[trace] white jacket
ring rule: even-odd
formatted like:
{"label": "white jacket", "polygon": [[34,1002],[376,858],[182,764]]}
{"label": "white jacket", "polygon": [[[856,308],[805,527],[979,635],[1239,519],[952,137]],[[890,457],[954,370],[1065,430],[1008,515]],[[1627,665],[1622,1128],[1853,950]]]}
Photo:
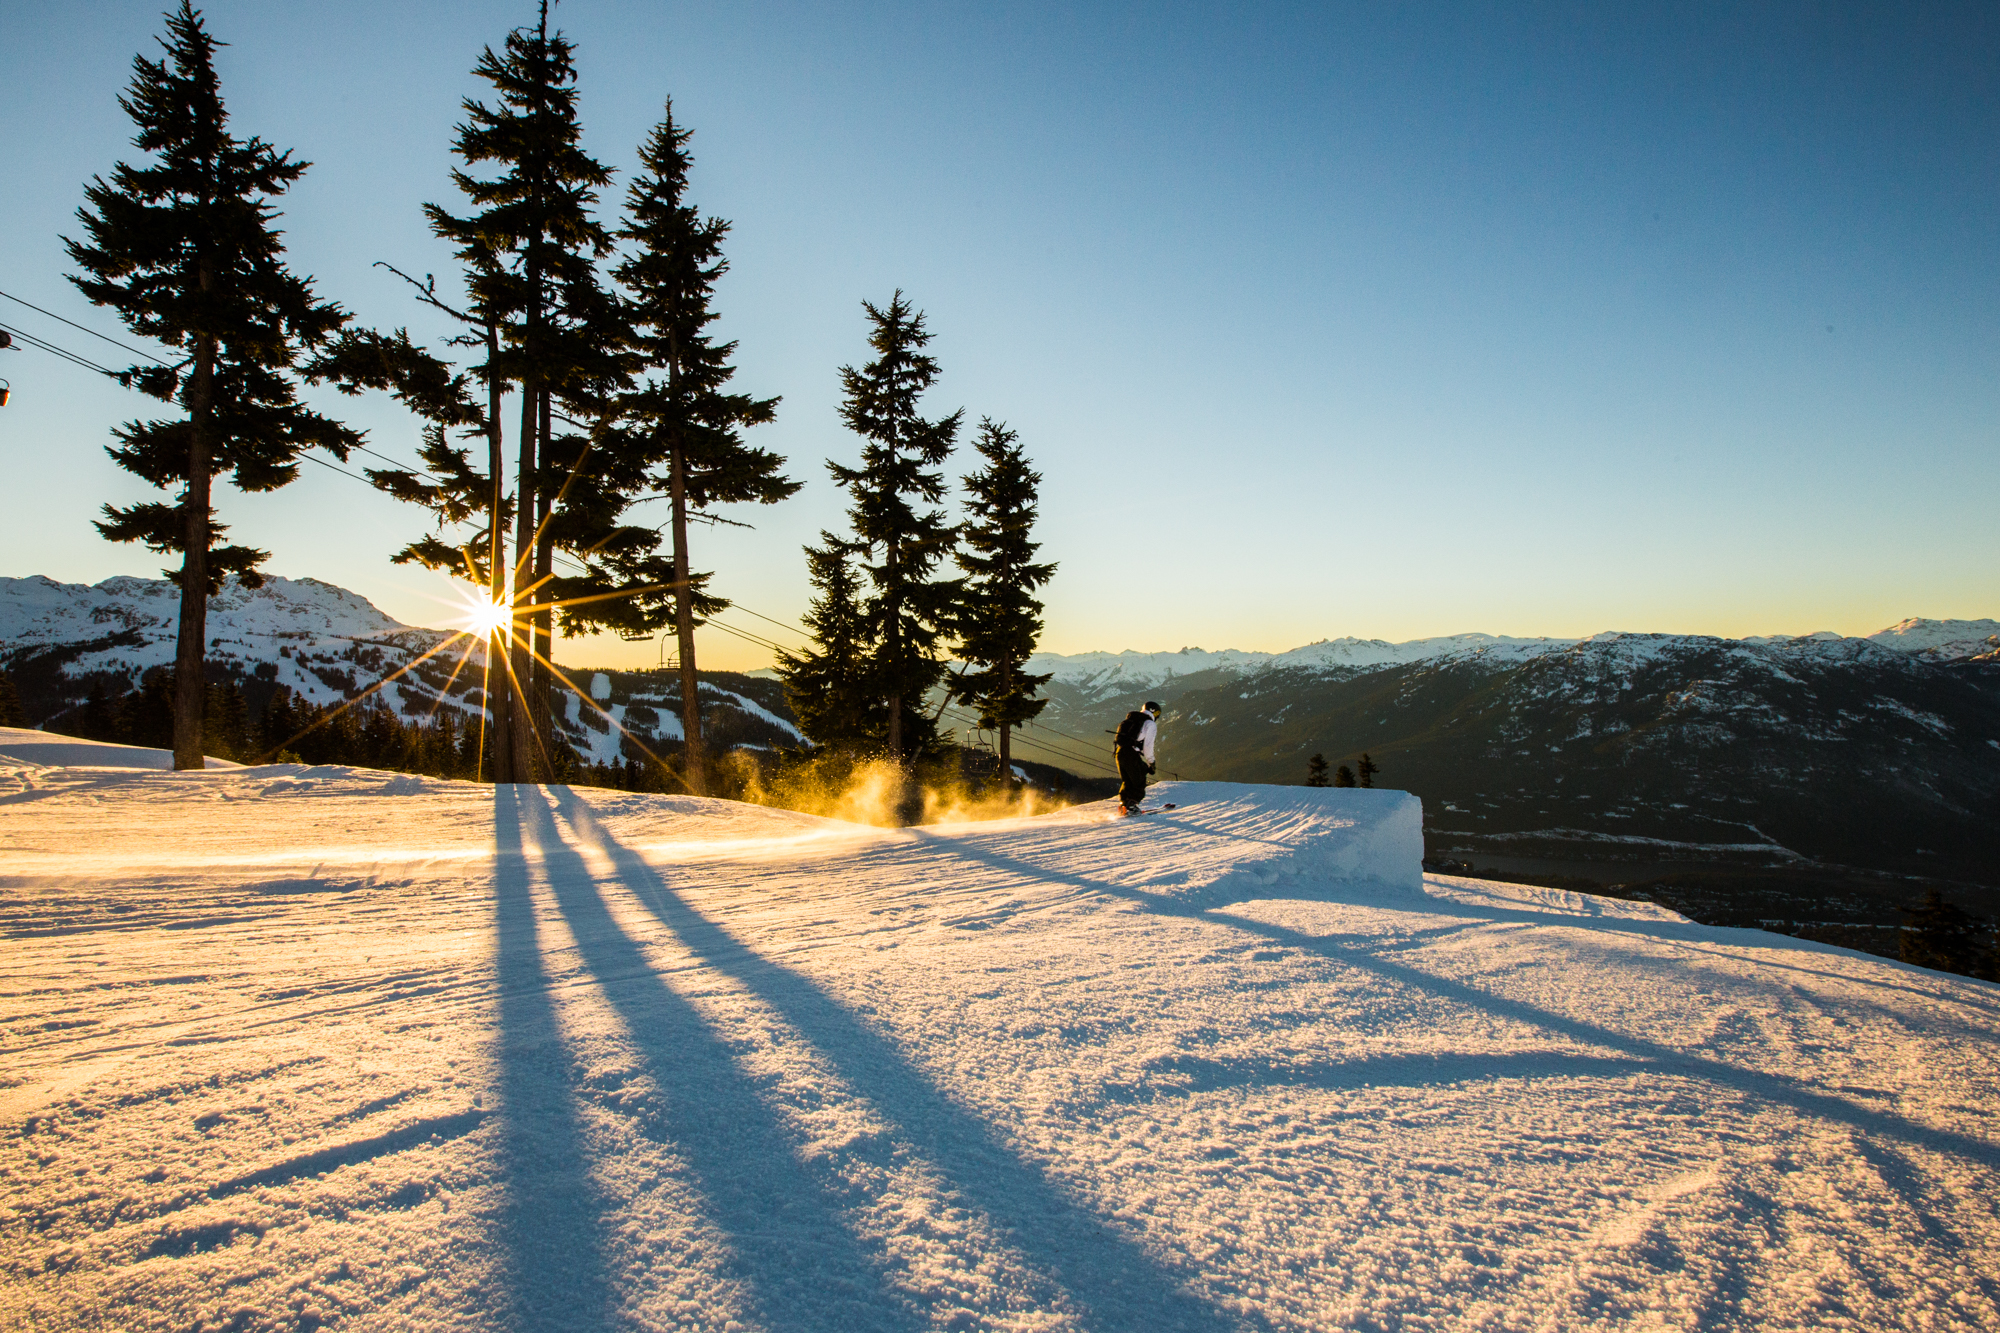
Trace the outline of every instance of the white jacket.
{"label": "white jacket", "polygon": [[1139,727],[1136,739],[1143,759],[1149,766],[1155,764],[1155,743],[1157,732],[1157,721],[1149,716]]}

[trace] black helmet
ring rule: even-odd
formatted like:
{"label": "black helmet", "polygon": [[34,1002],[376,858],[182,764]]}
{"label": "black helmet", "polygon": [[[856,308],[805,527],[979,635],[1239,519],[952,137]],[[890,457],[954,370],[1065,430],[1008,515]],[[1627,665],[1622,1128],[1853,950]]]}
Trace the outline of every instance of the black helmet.
{"label": "black helmet", "polygon": [[1143,706],[1143,710],[1151,713],[1157,718],[1161,712],[1161,706],[1157,702],[1151,701],[1147,701]]}

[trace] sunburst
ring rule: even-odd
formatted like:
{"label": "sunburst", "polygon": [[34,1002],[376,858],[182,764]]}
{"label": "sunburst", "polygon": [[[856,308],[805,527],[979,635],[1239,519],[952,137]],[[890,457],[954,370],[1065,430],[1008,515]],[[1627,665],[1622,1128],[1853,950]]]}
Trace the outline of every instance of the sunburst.
{"label": "sunburst", "polygon": [[[512,599],[495,601],[487,587],[443,575],[449,593],[434,599],[449,607],[454,632],[430,649],[319,716],[297,735],[272,750],[275,754],[375,695],[416,668],[455,647],[457,651],[449,682],[433,701],[427,718],[444,705],[451,685],[476,656],[480,660],[482,705],[477,710],[480,728],[479,752],[483,769],[486,727],[491,717],[492,691],[495,685],[513,695],[518,706],[525,704],[526,690],[515,674],[512,650],[522,648],[551,675],[555,683],[577,697],[582,705],[600,716],[657,765],[665,767],[665,760],[571,679],[521,631],[538,612],[614,600],[671,586],[652,585],[574,598],[539,600],[536,595],[549,578],[512,589]],[[536,731],[530,731],[546,767],[550,761],[545,739]]]}
{"label": "sunburst", "polygon": [[458,616],[456,627],[476,639],[483,641],[490,639],[498,632],[511,626],[514,616],[513,608],[507,603],[488,600],[484,595],[475,594],[466,596],[457,608]]}

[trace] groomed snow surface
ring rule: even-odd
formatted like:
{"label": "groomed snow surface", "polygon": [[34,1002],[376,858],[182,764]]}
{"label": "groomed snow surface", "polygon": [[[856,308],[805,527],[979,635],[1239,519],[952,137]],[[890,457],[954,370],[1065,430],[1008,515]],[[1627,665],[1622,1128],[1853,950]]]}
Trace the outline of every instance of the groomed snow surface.
{"label": "groomed snow surface", "polygon": [[596,1330],[1894,1328],[2000,1328],[2000,988],[1759,932],[1701,928],[1653,906],[1418,873],[1418,804],[1400,793],[1180,783],[1159,790],[1180,809],[1126,821],[1089,806],[1033,819],[891,832],[743,805],[559,788],[496,789],[353,769],[268,767],[190,773],[32,763],[0,732],[0,890],[5,1056],[0,1096],[0,1328]]}

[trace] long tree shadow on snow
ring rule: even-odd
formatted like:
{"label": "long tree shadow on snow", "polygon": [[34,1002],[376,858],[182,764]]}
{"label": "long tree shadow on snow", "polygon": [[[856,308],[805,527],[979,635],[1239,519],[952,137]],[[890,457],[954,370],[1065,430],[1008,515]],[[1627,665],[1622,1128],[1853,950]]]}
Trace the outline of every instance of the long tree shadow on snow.
{"label": "long tree shadow on snow", "polygon": [[[1398,945],[1384,946],[1374,934],[1347,937],[1320,935],[1321,953],[1349,938],[1379,955],[1387,949],[1412,947],[1459,930],[1466,919],[1541,927],[1579,926],[1601,933],[1671,941],[1683,951],[1721,958],[1714,941],[1717,930],[1734,930],[1745,944],[1766,952],[1758,966],[1853,984],[1854,977],[1806,964],[1803,959],[1837,956],[1836,947],[1750,928],[1710,927],[1693,922],[1594,913],[1565,907],[1429,896],[1391,903],[1379,887],[1321,882],[1308,887],[1221,886],[1210,896],[1153,895],[1133,887],[1104,884],[1068,873],[1035,869],[1038,876],[1086,890],[1108,892],[1142,902],[1157,910],[1193,917],[1248,899],[1281,898],[1372,907],[1392,907],[1401,912],[1447,918],[1450,924],[1406,932]],[[926,828],[914,831],[948,852],[997,867],[1005,863],[1017,871],[1035,864],[1022,855],[997,852],[998,861],[977,850],[999,839],[976,834],[941,837]],[[1906,982],[1874,977],[1865,983],[1871,991],[1897,993],[1933,1006],[1940,996],[1914,972]],[[1232,842],[1270,842],[1212,830],[1169,813],[1152,818],[1151,828],[1172,827],[1181,832]],[[2000,992],[1959,992],[1951,996],[1952,1004],[2000,1020]],[[1991,1030],[1933,1010],[1925,1016],[1966,1039],[1983,1043],[1991,1040]],[[1882,1002],[1848,997],[1842,1003],[1866,1009],[1897,1023],[1908,1016]],[[1795,955],[1793,961],[1780,961],[1768,955],[1779,952]]]}
{"label": "long tree shadow on snow", "polygon": [[[798,1145],[706,1020],[659,977],[656,967],[611,915],[587,863],[570,847],[538,794],[523,801],[522,822],[543,853],[547,881],[600,996],[615,1010],[653,1088],[632,1085],[595,1089],[593,1094],[639,1123],[642,1132],[687,1163],[691,1184],[702,1200],[703,1220],[720,1232],[729,1254],[720,1277],[736,1286],[743,1307],[739,1317],[758,1327],[783,1330],[915,1330],[931,1326],[888,1282],[885,1259],[854,1235],[837,1181],[815,1173],[799,1160]],[[565,788],[549,792],[567,812],[576,800]]]}
{"label": "long tree shadow on snow", "polygon": [[[1036,1166],[1016,1157],[980,1117],[951,1099],[914,1069],[894,1046],[810,980],[757,954],[682,900],[643,858],[616,841],[575,794],[560,788],[551,792],[563,816],[592,847],[611,859],[621,882],[699,961],[743,985],[787,1021],[941,1171],[970,1204],[984,1212],[1041,1276],[1082,1309],[1083,1325],[1103,1333],[1223,1333],[1242,1324],[1185,1289],[1191,1274],[1170,1271]],[[633,966],[644,966],[636,947],[627,940],[617,948],[631,951]]]}
{"label": "long tree shadow on snow", "polygon": [[530,873],[522,841],[522,804],[518,788],[504,784],[494,788],[494,880],[500,1055],[501,1146],[505,1197],[498,1223],[507,1259],[504,1327],[521,1333],[612,1328],[612,1292],[603,1251],[603,1201],[592,1187],[588,1159],[569,1091],[576,1071],[567,1053],[554,1010],[531,893]]}
{"label": "long tree shadow on snow", "polygon": [[[1138,904],[1150,911],[1262,937],[1466,1007],[1559,1034],[1581,1044],[1611,1049],[1658,1072],[1702,1079],[1809,1117],[1843,1124],[1879,1139],[1953,1155],[1991,1169],[2000,1167],[2000,1146],[1960,1133],[1930,1127],[1815,1090],[1796,1080],[1746,1069],[1481,990],[1467,984],[1421,971],[1363,947],[1344,947],[1293,928],[1236,916],[1019,860],[988,845],[938,839],[939,849],[1038,881],[1055,881]],[[1458,911],[1458,905],[1426,899],[1392,903],[1377,896],[1369,904],[1418,911]],[[1590,918],[1590,924],[1614,931],[1657,924]],[[1463,915],[1479,918],[1501,915],[1486,909],[1465,909]]]}
{"label": "long tree shadow on snow", "polygon": [[[1410,987],[1421,993],[1617,1052],[1649,1072],[1703,1080],[1800,1115],[1850,1127],[1884,1185],[1899,1197],[1929,1235],[1950,1253],[1966,1253],[1969,1242],[1939,1215],[1922,1171],[1904,1155],[1911,1149],[1934,1151],[1992,1170],[2000,1167],[2000,1146],[1968,1135],[1935,1128],[1814,1090],[1796,1080],[1745,1069],[1490,993],[1398,963],[1364,947],[1345,947],[1288,927],[1220,913],[1211,905],[1193,905],[1015,859],[989,845],[938,840],[959,855],[1036,880],[1055,881],[1139,904],[1149,911],[1256,935]],[[1534,1057],[1544,1075],[1573,1073],[1584,1076],[1613,1072],[1603,1056],[1579,1051],[1575,1057]],[[1463,1081],[1466,1070],[1446,1060],[1427,1073],[1416,1063],[1402,1071],[1407,1086]],[[1713,1317],[1748,1294],[1748,1279],[1741,1272],[1733,1289],[1711,1292]],[[1418,911],[1454,912],[1458,905],[1425,898],[1396,906]],[[1592,924],[1635,934],[1656,923],[1593,920]],[[1249,1087],[1257,1081],[1251,1071],[1233,1071],[1242,1077],[1221,1076],[1216,1082]],[[1475,909],[1464,914],[1474,917],[1527,917],[1529,913]],[[1341,1076],[1331,1069],[1319,1069],[1316,1076],[1331,1083]],[[1289,1076],[1281,1073],[1269,1081],[1283,1083]],[[1389,906],[1377,895],[1369,905]]]}

